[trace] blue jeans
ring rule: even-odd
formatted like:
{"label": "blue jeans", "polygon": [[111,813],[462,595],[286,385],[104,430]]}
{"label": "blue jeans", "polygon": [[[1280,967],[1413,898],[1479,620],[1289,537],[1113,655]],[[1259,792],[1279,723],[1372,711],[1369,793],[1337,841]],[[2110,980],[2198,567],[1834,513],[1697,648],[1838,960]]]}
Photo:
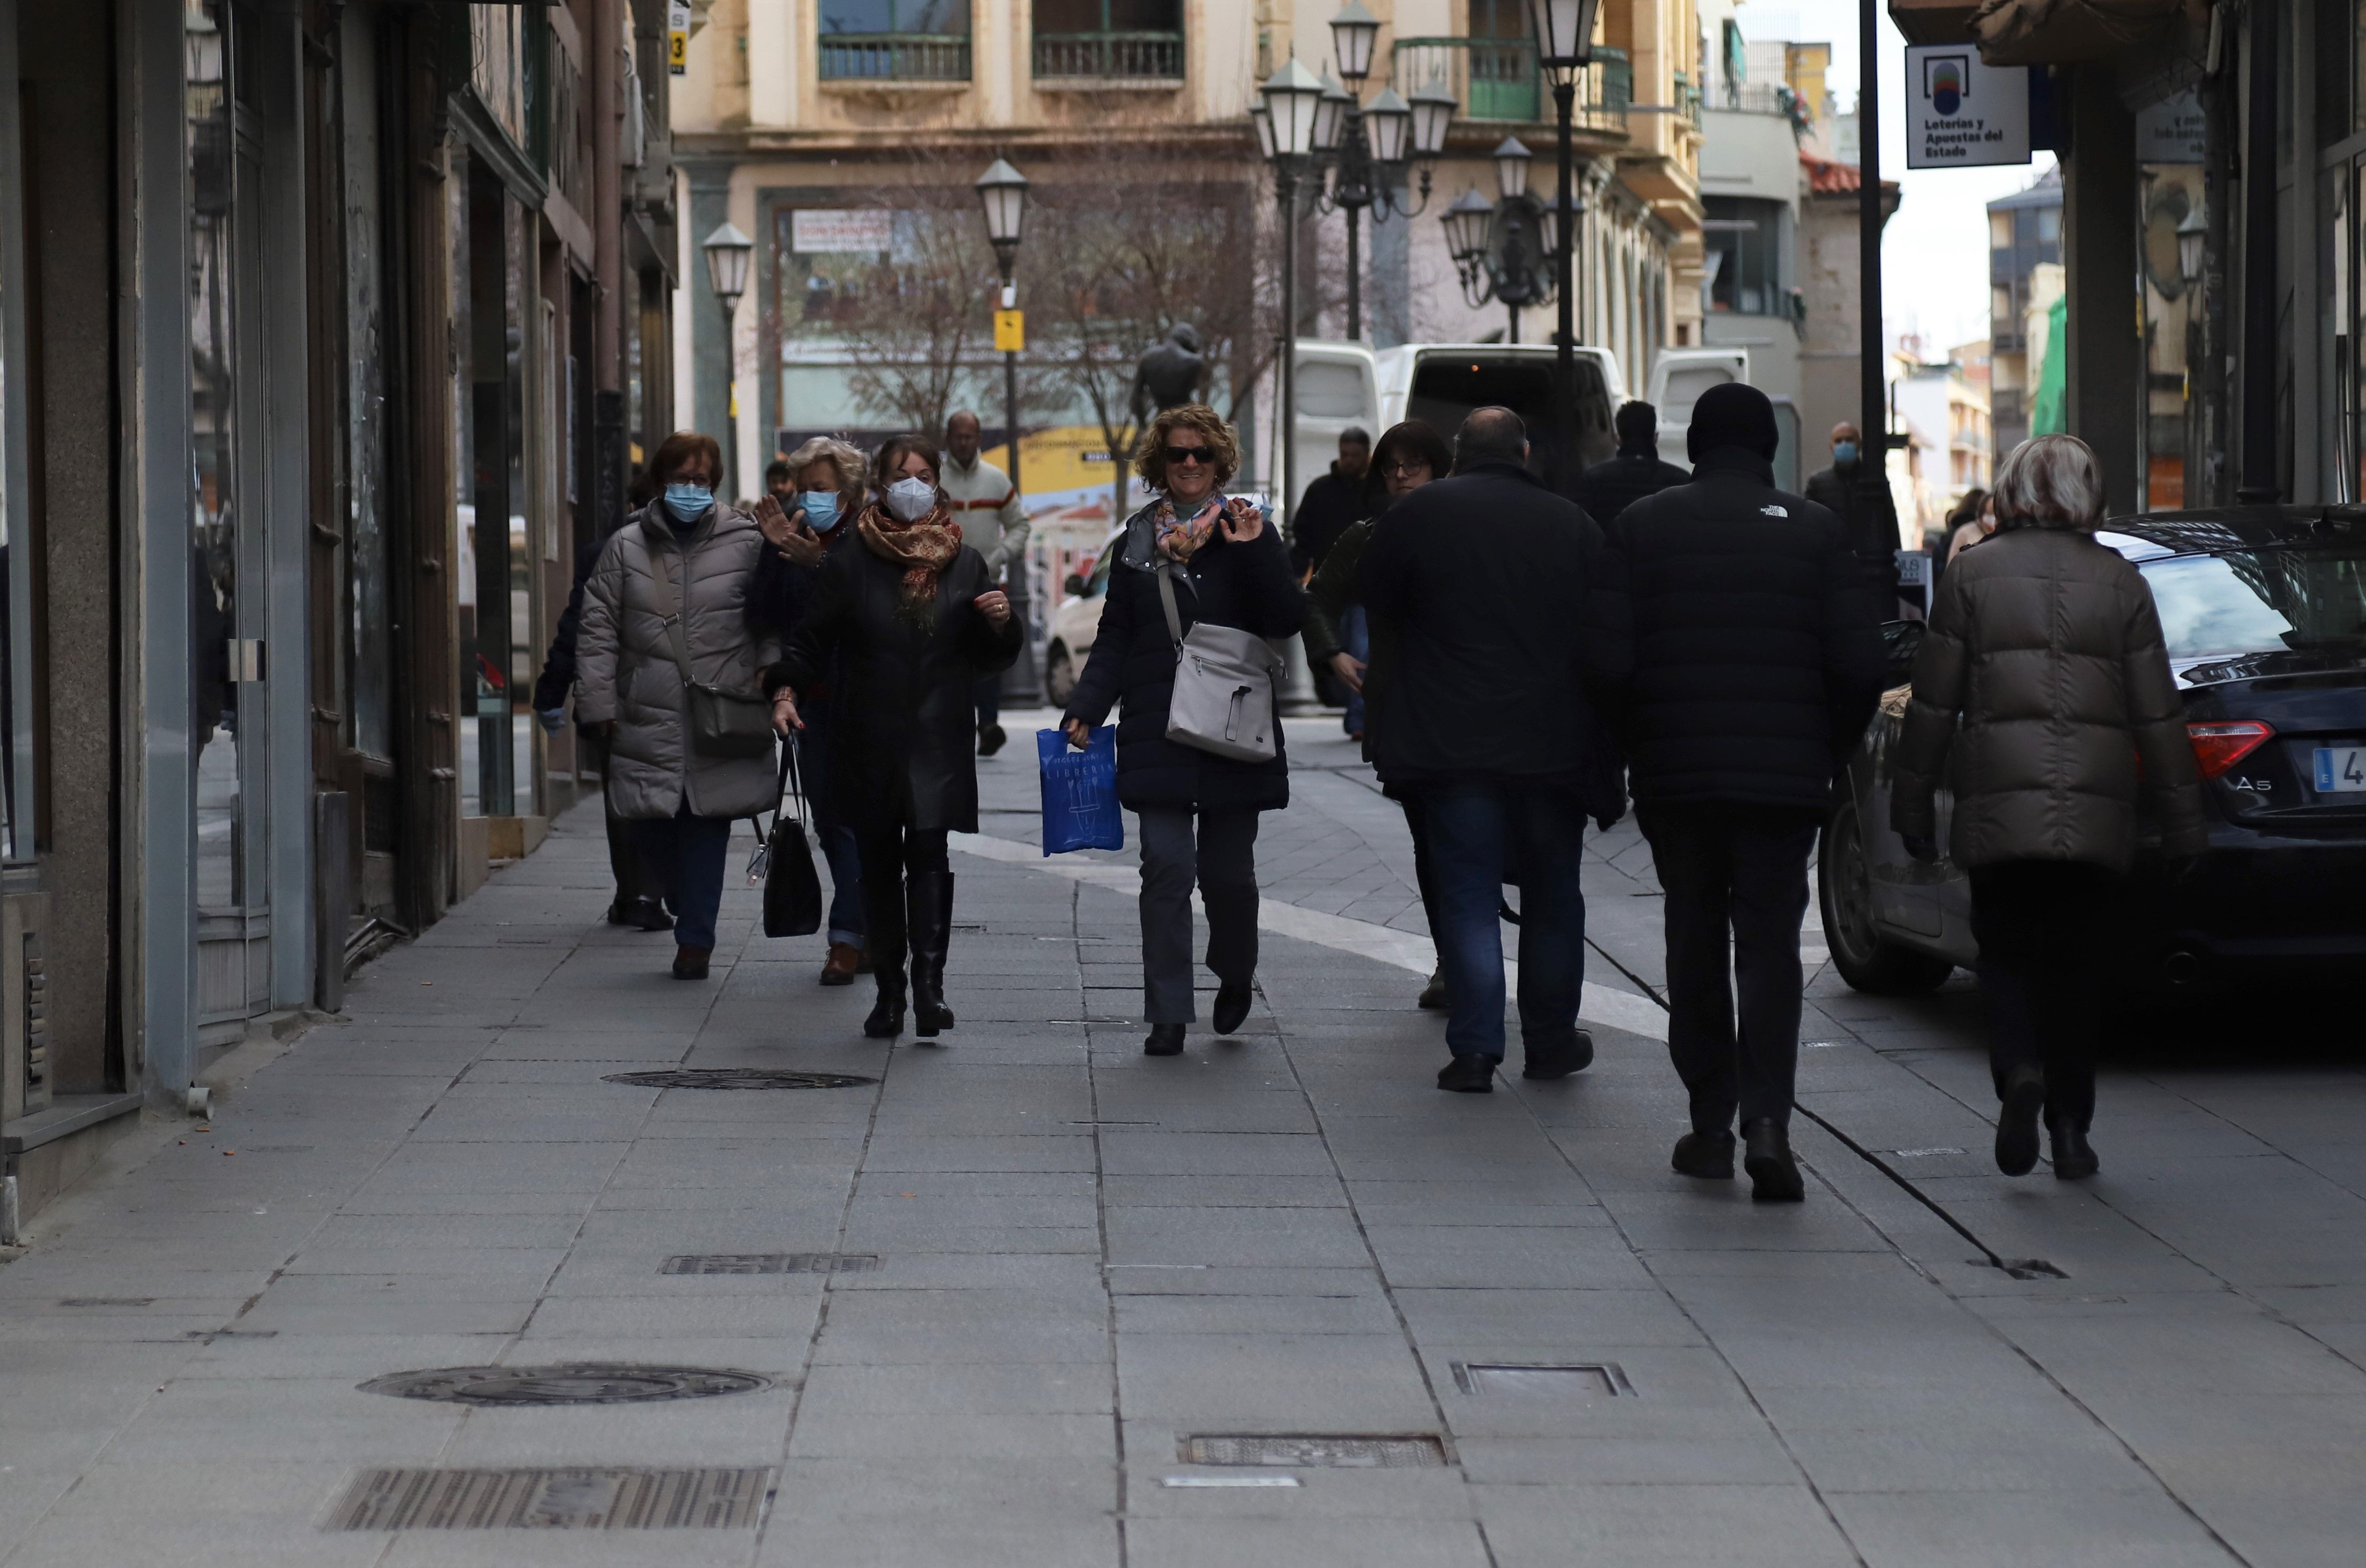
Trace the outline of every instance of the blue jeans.
{"label": "blue jeans", "polygon": [[1427,789],[1421,796],[1437,899],[1436,936],[1449,995],[1447,1043],[1454,1055],[1502,1059],[1505,1051],[1504,958],[1498,908],[1504,881],[1515,879],[1521,887],[1519,1017],[1524,1043],[1532,1050],[1572,1042],[1582,992],[1584,953],[1579,848],[1585,817],[1576,796],[1559,790],[1490,783],[1460,783]]}
{"label": "blue jeans", "polygon": [[[1339,627],[1344,651],[1360,662],[1369,665],[1370,643],[1367,612],[1361,604],[1352,604],[1341,616]],[[1365,729],[1365,700],[1359,693],[1350,692],[1346,697],[1343,722],[1345,730],[1350,736],[1360,734]]]}
{"label": "blue jeans", "polygon": [[830,777],[832,745],[829,738],[831,713],[828,699],[806,705],[800,713],[807,724],[798,742],[800,778],[807,797],[815,834],[829,870],[833,892],[827,918],[828,941],[862,948],[868,930],[862,896],[861,863],[854,832],[836,809]]}
{"label": "blue jeans", "polygon": [[646,869],[659,880],[674,911],[676,942],[682,947],[711,950],[715,941],[715,924],[735,819],[693,816],[685,804],[674,818],[633,821]]}

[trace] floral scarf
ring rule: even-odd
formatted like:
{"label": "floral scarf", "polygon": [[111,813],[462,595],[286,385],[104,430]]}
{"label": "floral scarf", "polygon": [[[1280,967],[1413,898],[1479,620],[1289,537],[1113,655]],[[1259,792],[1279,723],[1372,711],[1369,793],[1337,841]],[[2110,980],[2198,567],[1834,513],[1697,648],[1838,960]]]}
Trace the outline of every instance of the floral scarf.
{"label": "floral scarf", "polygon": [[918,626],[934,627],[939,574],[952,565],[963,545],[963,530],[941,500],[927,515],[908,525],[897,519],[886,508],[875,502],[864,508],[856,521],[856,528],[867,547],[879,557],[904,568],[898,612]]}
{"label": "floral scarf", "polygon": [[1237,525],[1256,515],[1257,510],[1245,499],[1216,494],[1188,520],[1178,520],[1171,501],[1161,499],[1153,515],[1155,554],[1177,564],[1185,564],[1214,535],[1220,516],[1230,515]]}

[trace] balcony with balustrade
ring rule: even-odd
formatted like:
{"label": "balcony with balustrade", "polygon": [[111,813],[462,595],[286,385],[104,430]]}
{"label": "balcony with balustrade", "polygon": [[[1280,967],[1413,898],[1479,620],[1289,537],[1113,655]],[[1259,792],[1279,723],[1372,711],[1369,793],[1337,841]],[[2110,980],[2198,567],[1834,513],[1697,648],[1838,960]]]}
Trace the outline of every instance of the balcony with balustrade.
{"label": "balcony with balustrade", "polygon": [[971,78],[971,39],[964,34],[887,33],[828,33],[818,38],[818,77],[825,83],[870,84],[966,84]]}
{"label": "balcony with balustrade", "polygon": [[1096,30],[1056,33],[1037,31],[1032,39],[1032,73],[1038,87],[1121,85],[1177,86],[1185,76],[1185,40],[1180,30],[1132,31]]}
{"label": "balcony with balustrade", "polygon": [[[1442,82],[1462,106],[1458,118],[1467,122],[1549,123],[1555,118],[1550,92],[1542,76],[1534,39],[1515,38],[1416,37],[1397,39],[1393,47],[1391,85],[1407,96],[1425,86]],[[1625,51],[1596,46],[1592,62],[1578,77],[1573,125],[1578,129],[1624,137],[1628,130],[1628,111],[1633,98],[1632,66]]]}

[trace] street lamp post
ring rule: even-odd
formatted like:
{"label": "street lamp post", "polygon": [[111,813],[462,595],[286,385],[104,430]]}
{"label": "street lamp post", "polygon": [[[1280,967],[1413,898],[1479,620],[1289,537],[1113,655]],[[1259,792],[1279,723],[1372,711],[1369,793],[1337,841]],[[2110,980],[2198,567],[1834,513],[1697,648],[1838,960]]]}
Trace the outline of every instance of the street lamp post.
{"label": "street lamp post", "polygon": [[[1019,401],[1016,367],[1024,328],[1016,314],[1015,260],[1022,231],[1029,180],[1006,160],[998,157],[973,184],[980,198],[988,237],[996,256],[1000,282],[999,309],[1012,313],[1013,333],[1006,337],[997,320],[997,338],[1002,338],[1008,479],[1016,495],[1021,485]],[[1037,695],[1033,671],[1031,615],[1032,586],[1026,560],[1017,561],[1008,591],[1020,625],[1027,632],[1020,656],[1003,678],[1003,692],[1011,699],[1033,701]]]}
{"label": "street lamp post", "polygon": [[1557,118],[1558,188],[1555,205],[1555,243],[1551,248],[1559,297],[1559,316],[1554,391],[1555,416],[1559,439],[1574,440],[1575,254],[1577,236],[1573,202],[1573,110],[1577,77],[1590,63],[1593,34],[1599,0],[1529,0],[1533,32],[1538,41],[1540,66],[1551,81]]}
{"label": "street lamp post", "polygon": [[[1350,0],[1330,22],[1335,60],[1344,88],[1326,87],[1313,152],[1333,164],[1330,189],[1317,197],[1323,207],[1345,212],[1346,220],[1346,336],[1359,341],[1362,333],[1361,219],[1366,209],[1374,209],[1374,223],[1393,209],[1411,219],[1425,209],[1431,181],[1429,163],[1442,151],[1447,128],[1459,106],[1450,92],[1432,83],[1409,101],[1390,86],[1365,106],[1360,97],[1369,74],[1380,21],[1359,0]],[[1421,194],[1417,203],[1397,194],[1410,159],[1421,159]]]}
{"label": "street lamp post", "polygon": [[1494,152],[1501,201],[1492,203],[1474,190],[1465,192],[1442,217],[1466,301],[1475,309],[1495,299],[1508,307],[1508,341],[1518,343],[1519,310],[1525,306],[1543,302],[1554,289],[1549,261],[1562,246],[1568,233],[1552,213],[1527,192],[1527,175],[1532,154],[1515,138],[1507,138]]}
{"label": "street lamp post", "polygon": [[718,490],[727,485],[726,496],[738,492],[737,449],[736,351],[732,334],[738,302],[745,291],[754,243],[728,220],[718,225],[702,243],[711,286],[721,306],[727,387],[724,474],[717,476]]}
{"label": "street lamp post", "polygon": [[1280,493],[1273,509],[1278,524],[1287,519],[1295,501],[1295,345],[1298,323],[1297,273],[1299,183],[1316,148],[1316,128],[1324,91],[1324,84],[1293,57],[1261,86],[1263,118],[1257,122],[1261,142],[1274,169],[1283,233],[1282,328],[1278,369],[1280,408],[1279,464]]}

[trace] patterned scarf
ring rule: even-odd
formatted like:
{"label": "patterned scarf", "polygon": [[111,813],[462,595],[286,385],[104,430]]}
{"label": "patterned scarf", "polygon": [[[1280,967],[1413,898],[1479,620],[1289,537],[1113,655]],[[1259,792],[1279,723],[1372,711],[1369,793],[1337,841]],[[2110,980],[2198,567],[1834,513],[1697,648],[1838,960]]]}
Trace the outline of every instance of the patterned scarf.
{"label": "patterned scarf", "polygon": [[886,508],[875,502],[863,509],[855,525],[865,545],[877,556],[904,568],[898,611],[914,625],[926,629],[934,627],[939,574],[952,563],[963,545],[963,529],[952,521],[949,510],[941,500],[927,515],[908,525],[896,518]]}
{"label": "patterned scarf", "polygon": [[1214,534],[1219,517],[1228,515],[1240,524],[1256,515],[1256,507],[1241,498],[1227,498],[1219,494],[1212,497],[1189,520],[1178,520],[1171,501],[1162,500],[1153,516],[1155,553],[1178,564],[1185,564]]}

